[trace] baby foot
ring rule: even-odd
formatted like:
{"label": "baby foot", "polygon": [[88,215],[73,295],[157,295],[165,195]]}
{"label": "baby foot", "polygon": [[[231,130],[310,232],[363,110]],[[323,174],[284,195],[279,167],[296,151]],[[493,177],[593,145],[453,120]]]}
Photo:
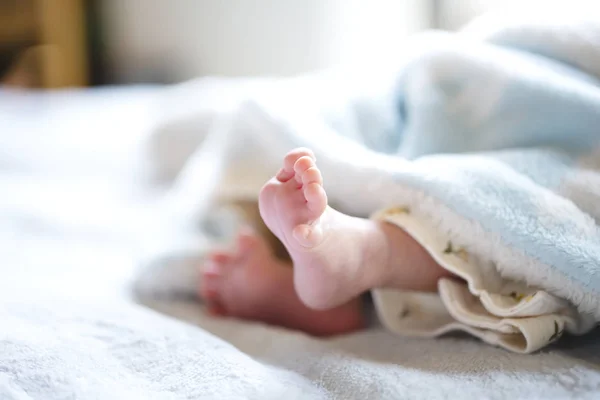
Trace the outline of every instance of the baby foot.
{"label": "baby foot", "polygon": [[316,166],[314,156],[310,150],[304,149],[298,149],[288,153],[284,160],[284,165],[275,178],[271,179],[262,189],[259,199],[259,204],[261,215],[267,226],[280,239],[285,238],[284,245],[300,248],[312,248],[318,245],[323,239],[322,225],[320,219],[327,209],[327,197],[322,185],[322,179],[320,171]]}
{"label": "baby foot", "polygon": [[229,316],[257,320],[269,320],[270,309],[269,304],[272,300],[273,292],[277,287],[276,279],[280,268],[279,261],[272,256],[268,247],[263,239],[247,231],[239,233],[234,251],[216,251],[208,255],[208,259],[202,270],[202,278],[200,288],[200,295],[206,303],[208,312],[214,315]]}
{"label": "baby foot", "polygon": [[351,217],[335,211],[327,205],[327,196],[322,184],[322,177],[314,156],[310,150],[301,148],[288,153],[284,160],[282,169],[262,189],[259,198],[259,204],[261,215],[265,223],[286,247],[294,263],[294,281],[296,290],[300,298],[307,306],[317,309],[329,309],[345,302],[377,284],[370,276],[365,262],[370,261],[365,257],[372,253],[369,249],[378,233],[372,221]]}
{"label": "baby foot", "polygon": [[299,299],[294,289],[292,266],[279,260],[271,253],[266,240],[247,231],[238,234],[236,250],[231,252],[216,251],[212,253],[203,269],[200,290],[200,296],[204,299],[209,313],[219,316],[228,316],[258,321],[300,330],[314,335],[325,336],[351,332],[364,327],[365,322],[359,298],[328,311],[318,311],[307,308]]}

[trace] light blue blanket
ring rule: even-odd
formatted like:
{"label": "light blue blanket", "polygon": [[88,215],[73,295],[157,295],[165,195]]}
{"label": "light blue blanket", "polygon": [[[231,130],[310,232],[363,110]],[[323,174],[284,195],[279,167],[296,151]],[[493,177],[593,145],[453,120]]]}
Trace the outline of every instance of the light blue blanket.
{"label": "light blue blanket", "polygon": [[[498,266],[505,274],[556,291],[600,319],[600,233],[596,224],[600,214],[600,175],[596,169],[600,164],[600,89],[598,78],[568,64],[567,56],[553,58],[519,48],[518,42],[509,47],[489,43],[474,43],[457,36],[438,35],[427,39],[432,43],[401,69],[396,99],[399,113],[397,132],[402,132],[402,139],[394,151],[405,158],[417,160],[411,173],[399,173],[396,177],[399,182],[421,190],[434,197],[464,218],[478,222],[486,232],[494,232],[504,245],[545,266],[539,270],[523,271],[526,265]],[[594,51],[589,54],[597,64],[600,42],[596,42]],[[462,155],[421,156],[440,153],[469,153]]]}
{"label": "light blue blanket", "polygon": [[182,173],[177,187],[173,192],[173,209],[185,216],[206,211],[197,201],[211,183],[220,196],[254,196],[263,181],[274,172],[286,151],[297,146],[309,146],[315,151],[331,202],[343,211],[366,216],[391,206],[409,206],[413,214],[492,267],[505,279],[539,288],[571,303],[586,323],[573,331],[582,332],[591,328],[589,321],[600,321],[600,234],[597,224],[600,214],[600,19],[590,14],[584,18],[502,25],[484,32],[479,25],[457,34],[435,32],[417,36],[397,50],[402,56],[377,65],[287,80],[260,82],[235,111],[218,120]]}

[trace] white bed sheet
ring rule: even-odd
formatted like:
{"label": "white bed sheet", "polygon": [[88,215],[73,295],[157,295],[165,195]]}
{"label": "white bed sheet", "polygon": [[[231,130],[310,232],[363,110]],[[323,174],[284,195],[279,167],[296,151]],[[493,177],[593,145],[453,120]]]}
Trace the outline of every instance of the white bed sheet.
{"label": "white bed sheet", "polygon": [[145,298],[142,304],[132,296],[131,285],[138,270],[139,256],[157,242],[147,219],[155,207],[157,189],[144,186],[141,178],[144,140],[164,111],[160,86],[30,95],[0,91],[0,339],[0,399],[127,398],[159,399],[296,398],[368,399],[437,398],[600,398],[600,341],[567,338],[559,344],[535,355],[517,355],[485,345],[465,336],[423,340],[395,337],[378,326],[360,333],[327,340],[314,339],[297,332],[232,320],[213,319],[203,314],[202,305],[190,299]]}

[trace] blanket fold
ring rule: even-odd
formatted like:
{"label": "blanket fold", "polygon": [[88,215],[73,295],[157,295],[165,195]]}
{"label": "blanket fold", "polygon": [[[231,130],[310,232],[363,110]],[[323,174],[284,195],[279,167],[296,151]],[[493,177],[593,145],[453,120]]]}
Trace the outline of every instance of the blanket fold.
{"label": "blanket fold", "polygon": [[385,326],[395,333],[414,336],[437,336],[453,330],[465,331],[491,344],[500,346],[517,353],[531,353],[559,339],[565,331],[574,334],[583,334],[595,326],[594,318],[586,314],[580,314],[569,302],[557,297],[542,289],[527,286],[521,282],[502,278],[488,259],[474,256],[463,247],[410,214],[410,209],[397,207],[377,213],[373,218],[397,225],[407,232],[425,248],[440,265],[465,281],[445,278],[438,281],[438,295],[408,292],[390,289],[377,289],[372,292],[379,317]]}

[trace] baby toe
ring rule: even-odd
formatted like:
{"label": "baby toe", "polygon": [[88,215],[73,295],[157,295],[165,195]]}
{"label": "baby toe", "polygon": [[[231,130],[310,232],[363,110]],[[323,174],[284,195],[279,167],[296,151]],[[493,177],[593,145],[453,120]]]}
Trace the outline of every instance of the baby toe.
{"label": "baby toe", "polygon": [[213,316],[225,316],[227,315],[227,311],[223,305],[219,301],[215,300],[211,300],[206,302],[206,309],[207,313]]}
{"label": "baby toe", "polygon": [[214,274],[210,274],[204,273],[202,279],[200,283],[200,295],[205,301],[218,299],[219,295],[219,290],[221,285],[220,281],[221,279],[220,275]]}
{"label": "baby toe", "polygon": [[294,171],[294,167],[296,163],[300,158],[307,157],[315,161],[314,153],[310,150],[305,148],[299,148],[294,150],[293,150],[286,155],[284,159],[284,170],[289,171],[289,172]]}
{"label": "baby toe", "polygon": [[247,229],[243,229],[238,233],[236,241],[237,241],[237,257],[242,257],[246,255],[256,249],[260,244],[260,237],[253,232]]}
{"label": "baby toe", "polygon": [[319,215],[315,216],[318,217],[325,211],[327,204],[327,197],[326,193],[321,184],[313,182],[308,184],[304,186],[304,196],[306,200],[308,208],[313,212]]}
{"label": "baby toe", "polygon": [[302,175],[302,181],[303,185],[308,185],[314,183],[321,185],[322,183],[322,177],[321,173],[319,169],[313,166],[313,167],[308,168]]}
{"label": "baby toe", "polygon": [[304,157],[299,158],[294,165],[295,179],[298,184],[301,185],[303,184],[303,176],[306,171],[314,166],[314,162],[313,159],[307,156],[302,156]]}
{"label": "baby toe", "polygon": [[276,174],[275,178],[279,181],[283,183],[287,182],[288,181],[293,178],[295,174],[293,170],[286,170],[285,168],[281,168],[279,172]]}
{"label": "baby toe", "polygon": [[310,168],[315,167],[315,163],[313,159],[308,156],[305,156],[301,157],[295,162],[293,167],[294,171],[297,175],[301,175]]}
{"label": "baby toe", "polygon": [[208,259],[209,263],[206,264],[212,264],[212,269],[218,268],[232,261],[233,256],[230,252],[220,251],[214,251],[208,255]]}

